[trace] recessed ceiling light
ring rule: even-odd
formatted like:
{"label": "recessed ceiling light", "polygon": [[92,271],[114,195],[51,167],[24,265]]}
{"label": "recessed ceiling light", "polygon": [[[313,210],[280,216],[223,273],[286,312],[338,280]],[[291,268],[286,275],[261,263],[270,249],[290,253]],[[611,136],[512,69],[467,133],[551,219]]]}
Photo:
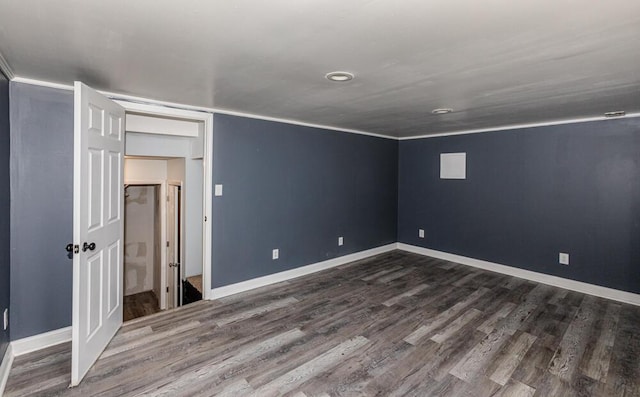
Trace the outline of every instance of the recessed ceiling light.
{"label": "recessed ceiling light", "polygon": [[325,75],[326,78],[331,81],[338,82],[344,82],[352,80],[355,76],[351,73],[342,71],[334,71],[336,72],[331,72]]}
{"label": "recessed ceiling light", "polygon": [[453,109],[449,108],[439,108],[432,110],[432,114],[438,115],[447,114],[453,112]]}
{"label": "recessed ceiling light", "polygon": [[608,118],[617,117],[621,117],[626,115],[625,111],[611,111],[613,112],[608,112],[604,113],[604,116]]}

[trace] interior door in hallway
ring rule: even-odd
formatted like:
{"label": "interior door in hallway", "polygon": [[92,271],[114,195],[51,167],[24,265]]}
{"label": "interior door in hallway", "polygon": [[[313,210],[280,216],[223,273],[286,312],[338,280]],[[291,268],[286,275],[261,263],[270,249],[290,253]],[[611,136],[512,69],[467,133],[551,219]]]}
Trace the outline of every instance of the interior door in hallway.
{"label": "interior door in hallway", "polygon": [[180,204],[180,187],[171,183],[168,187],[167,218],[167,259],[168,263],[167,274],[168,296],[167,302],[170,308],[181,306],[182,300],[182,285],[181,281],[182,277],[182,272],[180,238],[181,233],[180,228],[181,222],[180,213],[181,215]]}

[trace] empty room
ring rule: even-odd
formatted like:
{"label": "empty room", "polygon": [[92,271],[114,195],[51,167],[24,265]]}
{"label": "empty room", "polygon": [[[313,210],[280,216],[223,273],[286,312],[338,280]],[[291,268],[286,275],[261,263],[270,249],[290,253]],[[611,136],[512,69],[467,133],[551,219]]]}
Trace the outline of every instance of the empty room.
{"label": "empty room", "polygon": [[416,1],[114,1],[25,0],[0,2],[0,184],[0,396],[640,396],[640,35],[640,2],[632,0]]}

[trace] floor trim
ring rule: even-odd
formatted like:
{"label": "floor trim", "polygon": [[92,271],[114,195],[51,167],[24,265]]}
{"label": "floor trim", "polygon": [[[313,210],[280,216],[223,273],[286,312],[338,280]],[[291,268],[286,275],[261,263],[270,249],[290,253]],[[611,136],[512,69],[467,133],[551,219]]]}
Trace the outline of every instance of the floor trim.
{"label": "floor trim", "polygon": [[19,356],[63,343],[72,341],[72,327],[66,327],[55,330],[20,339],[11,342],[14,356]]}
{"label": "floor trim", "polygon": [[397,244],[394,243],[386,245],[320,262],[289,270],[256,278],[233,284],[211,289],[211,295],[212,299],[217,299],[276,283],[286,281],[320,271],[338,266],[354,261],[363,259],[383,253],[391,251],[397,248]]}
{"label": "floor trim", "polygon": [[508,275],[562,288],[604,298],[634,305],[640,306],[640,295],[628,292],[559,277],[486,261],[462,256],[444,252],[420,247],[402,243],[397,243],[398,249],[418,254],[454,262],[499,273]]}
{"label": "floor trim", "polygon": [[9,344],[5,352],[4,356],[0,365],[0,396],[2,396],[4,392],[12,365],[14,356],[11,344]]}

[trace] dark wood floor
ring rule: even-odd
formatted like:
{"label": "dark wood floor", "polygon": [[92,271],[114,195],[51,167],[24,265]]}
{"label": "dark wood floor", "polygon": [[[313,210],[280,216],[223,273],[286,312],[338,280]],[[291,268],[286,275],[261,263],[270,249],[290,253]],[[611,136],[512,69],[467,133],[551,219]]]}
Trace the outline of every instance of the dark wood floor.
{"label": "dark wood floor", "polygon": [[16,358],[6,389],[7,396],[41,395],[100,396],[143,395],[191,396],[238,395],[273,396],[403,396],[640,396],[640,308],[425,257],[396,251],[378,257],[212,302],[207,301],[127,322],[79,387],[69,390],[70,346],[66,344]]}
{"label": "dark wood floor", "polygon": [[125,296],[123,302],[123,320],[128,321],[137,318],[157,313],[160,311],[158,300],[154,293],[151,291],[146,291],[144,292]]}

